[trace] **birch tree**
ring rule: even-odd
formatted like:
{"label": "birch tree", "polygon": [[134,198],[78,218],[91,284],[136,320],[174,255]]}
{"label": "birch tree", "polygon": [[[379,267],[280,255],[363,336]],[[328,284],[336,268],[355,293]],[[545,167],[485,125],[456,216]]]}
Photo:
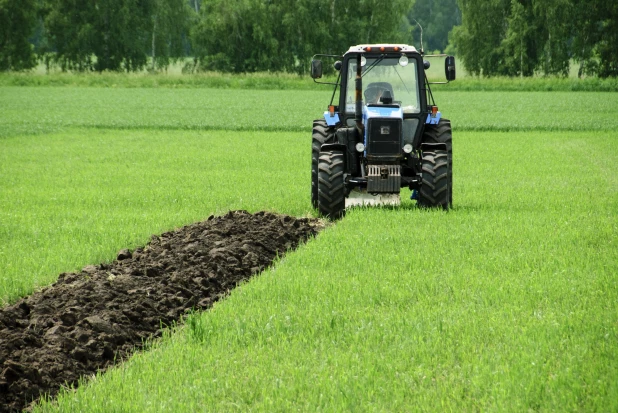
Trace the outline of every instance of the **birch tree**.
{"label": "birch tree", "polygon": [[17,70],[25,70],[30,69],[35,66],[36,62],[33,48],[28,39],[33,33],[36,22],[36,4],[35,0],[0,0],[0,71]]}

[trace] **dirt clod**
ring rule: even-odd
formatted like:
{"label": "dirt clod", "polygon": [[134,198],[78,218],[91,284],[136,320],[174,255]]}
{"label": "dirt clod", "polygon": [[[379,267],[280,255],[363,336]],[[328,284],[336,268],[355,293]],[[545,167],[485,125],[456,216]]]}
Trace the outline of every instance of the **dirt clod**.
{"label": "dirt clod", "polygon": [[278,256],[318,232],[319,224],[316,220],[300,219],[263,212],[252,214],[242,211],[232,211],[221,217],[210,216],[208,220],[153,237],[147,246],[130,251],[125,249],[118,252],[116,262],[85,266],[80,273],[62,273],[55,284],[0,310],[0,412],[21,411],[31,400],[37,400],[44,392],[54,396],[64,384],[76,385],[80,377],[91,375],[128,356],[148,338],[161,336],[161,325],[170,326],[190,309],[206,309],[242,281],[266,267]]}

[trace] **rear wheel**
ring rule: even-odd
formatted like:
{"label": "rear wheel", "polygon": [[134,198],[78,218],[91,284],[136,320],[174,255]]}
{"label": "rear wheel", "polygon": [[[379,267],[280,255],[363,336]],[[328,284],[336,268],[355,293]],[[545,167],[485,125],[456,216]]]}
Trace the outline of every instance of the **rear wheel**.
{"label": "rear wheel", "polygon": [[337,219],[343,216],[345,212],[345,197],[344,174],[344,154],[339,151],[322,151],[319,156],[318,191],[318,209],[322,215],[326,216],[332,219]]}
{"label": "rear wheel", "polygon": [[426,125],[425,131],[423,137],[423,142],[430,143],[446,143],[448,159],[448,175],[449,197],[449,204],[452,208],[453,197],[452,196],[452,173],[453,169],[452,148],[452,130],[450,120],[442,118],[437,125]]}
{"label": "rear wheel", "polygon": [[420,191],[418,197],[418,205],[422,207],[441,207],[445,209],[449,209],[449,187],[448,183],[449,177],[448,158],[447,151],[443,150],[423,151],[421,164],[422,166],[422,182]]}
{"label": "rear wheel", "polygon": [[320,119],[313,122],[312,139],[312,157],[311,180],[311,200],[313,208],[318,208],[318,168],[321,146],[325,143],[335,142],[335,133],[334,128],[328,126],[325,120]]}

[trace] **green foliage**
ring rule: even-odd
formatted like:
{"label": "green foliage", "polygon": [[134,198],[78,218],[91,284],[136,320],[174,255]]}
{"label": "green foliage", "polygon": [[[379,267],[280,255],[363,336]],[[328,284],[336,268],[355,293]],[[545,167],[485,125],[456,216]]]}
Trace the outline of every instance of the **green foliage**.
{"label": "green foliage", "polygon": [[202,5],[199,23],[192,32],[193,48],[197,58],[197,68],[201,70],[215,70],[235,72],[284,71],[303,74],[307,71],[311,56],[316,53],[342,54],[352,45],[360,43],[401,41],[404,35],[399,31],[401,16],[407,11],[408,1],[398,0],[385,3],[378,0],[355,0],[346,2],[313,0],[291,0],[272,2],[264,2],[260,0],[213,0]]}
{"label": "green foliage", "polygon": [[454,30],[453,36],[458,52],[458,57],[462,62],[468,72],[473,75],[483,74],[487,76],[498,74],[497,70],[500,60],[500,46],[504,31],[504,20],[508,17],[509,0],[460,0],[460,8],[462,12],[462,25]]}
{"label": "green foliage", "polygon": [[454,28],[452,39],[467,70],[473,75],[494,76],[531,76],[540,71],[546,75],[568,76],[572,57],[581,62],[580,74],[597,74],[601,77],[618,76],[618,7],[615,2],[596,0],[581,4],[574,0],[458,0],[462,13],[462,26]]}
{"label": "green foliage", "polygon": [[185,0],[103,0],[96,2],[80,0],[45,0],[44,22],[50,45],[55,49],[54,60],[65,70],[86,71],[90,70],[103,71],[135,71],[140,70],[146,65],[149,54],[158,67],[166,67],[172,58],[178,57],[184,54],[182,37],[189,23],[189,9]]}
{"label": "green foliage", "polygon": [[306,74],[311,56],[316,53],[341,54],[354,44],[401,42],[420,46],[420,31],[415,19],[424,27],[424,46],[427,51],[444,51],[458,56],[469,73],[475,76],[533,76],[539,74],[568,77],[572,60],[580,63],[578,76],[618,77],[618,2],[594,0],[581,4],[575,0],[423,0],[415,1],[397,0],[386,2],[379,0],[210,0],[202,4],[201,0],[34,0],[0,0],[0,71],[29,69],[34,66],[33,46],[27,40],[30,36],[39,59],[49,68],[56,64],[64,71],[142,71],[150,62],[149,71],[167,70],[169,65],[189,54],[195,59],[186,64],[184,72],[213,71],[241,73],[254,72],[284,72]]}
{"label": "green foliage", "polygon": [[449,42],[448,36],[453,27],[461,24],[461,12],[457,4],[456,0],[416,0],[414,5],[408,13],[407,18],[412,28],[412,42],[416,47],[420,47],[420,29],[416,23],[417,22],[423,27],[423,41],[425,50],[440,51],[445,51]]}
{"label": "green foliage", "polygon": [[18,71],[30,69],[36,65],[36,61],[32,46],[29,42],[28,39],[33,33],[36,22],[36,17],[37,7],[36,0],[0,0],[0,71],[16,70]]}
{"label": "green foliage", "polygon": [[500,52],[501,56],[498,67],[499,74],[510,76],[529,76],[533,75],[536,61],[538,59],[536,55],[537,50],[535,34],[532,30],[528,23],[531,17],[531,8],[523,5],[517,0],[511,0],[511,13],[507,20],[507,26],[506,33],[501,42]]}
{"label": "green foliage", "polygon": [[90,70],[93,65],[92,55],[93,51],[92,41],[95,36],[93,24],[88,21],[93,20],[94,6],[92,2],[78,0],[71,2],[64,0],[46,0],[43,13],[45,17],[44,21],[49,41],[55,50],[54,61],[60,65],[63,70],[75,70],[79,71]]}
{"label": "green foliage", "polygon": [[602,77],[618,76],[618,3],[598,0],[589,0],[586,5],[575,8],[577,13],[573,23],[577,34],[573,40],[573,54],[581,63],[580,74],[597,74]]}
{"label": "green foliage", "polygon": [[185,55],[185,48],[187,41],[187,36],[190,24],[195,23],[195,17],[196,15],[186,2],[179,0],[152,0],[154,5],[151,15],[152,24],[151,33],[151,54],[152,70],[159,68],[167,68],[171,62],[175,62]]}
{"label": "green foliage", "polygon": [[571,46],[573,39],[576,34],[573,30],[572,18],[577,9],[575,3],[570,0],[554,0],[536,1],[533,2],[534,14],[538,21],[536,29],[540,34],[540,39],[546,39],[544,46],[542,43],[538,45],[540,54],[539,66],[545,74],[554,74],[566,77],[568,76],[570,67],[569,63],[573,53]]}

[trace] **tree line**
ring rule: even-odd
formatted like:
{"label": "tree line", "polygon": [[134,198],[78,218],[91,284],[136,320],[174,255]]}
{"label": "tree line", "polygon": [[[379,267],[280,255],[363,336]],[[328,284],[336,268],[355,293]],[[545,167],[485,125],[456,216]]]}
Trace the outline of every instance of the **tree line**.
{"label": "tree line", "polygon": [[601,77],[618,76],[618,1],[600,0],[458,0],[462,15],[462,24],[454,28],[450,35],[458,57],[462,60],[467,70],[473,74],[513,76],[531,76],[536,72],[565,76],[569,74],[571,60],[579,62],[579,75],[597,75]]}
{"label": "tree line", "polygon": [[71,71],[133,71],[166,69],[171,63],[189,56],[193,58],[186,66],[187,70],[214,70],[231,72],[282,71],[302,74],[306,72],[312,55],[316,53],[340,54],[353,44],[377,42],[403,42],[420,46],[421,28],[426,51],[445,51],[456,54],[470,73],[485,76],[530,76],[536,73],[568,75],[571,61],[580,62],[580,75],[618,76],[618,3],[598,0],[378,0],[0,0],[0,71],[31,69],[39,61]]}
{"label": "tree line", "polygon": [[62,70],[83,71],[137,71],[146,68],[158,70],[181,58],[192,56],[191,70],[215,70],[236,72],[273,71],[305,72],[313,53],[341,53],[353,44],[385,39],[396,41],[404,41],[403,18],[410,7],[407,0],[114,0],[0,0],[0,70],[26,70],[35,66],[38,59],[49,66],[57,64]]}

